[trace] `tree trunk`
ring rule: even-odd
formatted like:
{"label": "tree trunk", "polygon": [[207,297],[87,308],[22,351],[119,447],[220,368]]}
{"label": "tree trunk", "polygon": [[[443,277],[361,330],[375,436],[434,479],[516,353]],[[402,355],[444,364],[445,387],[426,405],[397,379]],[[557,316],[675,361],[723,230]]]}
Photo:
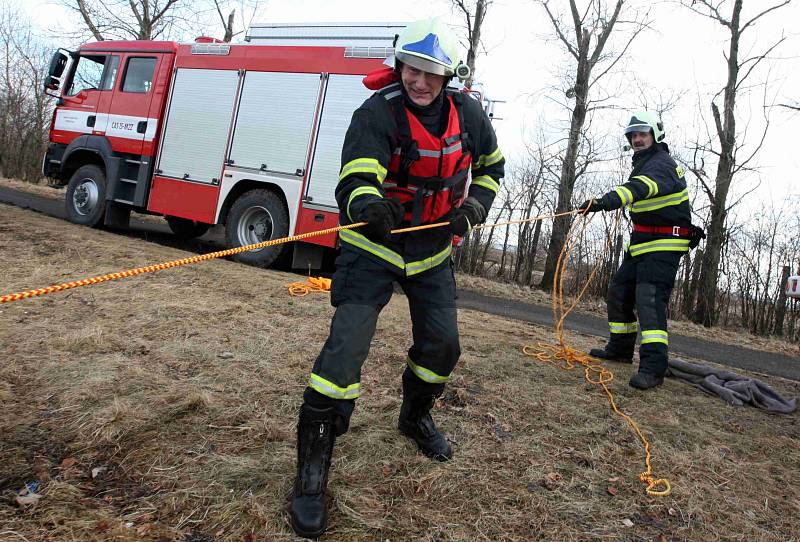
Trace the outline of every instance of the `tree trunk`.
{"label": "tree trunk", "polygon": [[538,220],[535,225],[533,238],[530,245],[529,251],[529,260],[527,269],[526,282],[527,285],[532,285],[532,276],[535,270],[535,264],[542,224],[542,220]]}
{"label": "tree trunk", "polygon": [[714,199],[711,203],[711,218],[701,272],[699,294],[692,320],[707,327],[714,325],[717,316],[716,303],[720,254],[724,244],[725,224],[727,213],[726,203],[735,165],[736,133],[735,107],[739,68],[738,53],[740,34],[740,16],[743,0],[735,0],[729,29],[731,36],[727,59],[728,71],[727,81],[724,92],[724,109],[721,116],[717,105],[712,102],[711,106],[721,150],[717,171]]}
{"label": "tree trunk", "polygon": [[471,88],[473,81],[475,70],[475,63],[480,42],[482,26],[486,13],[487,7],[486,0],[477,0],[475,10],[473,22],[469,38],[469,45],[467,53],[467,64],[471,71],[470,76],[463,82],[467,88]]}
{"label": "tree trunk", "polygon": [[[576,104],[573,109],[566,153],[563,159],[559,185],[559,191],[556,209],[556,214],[569,210],[576,179],[576,164],[580,139],[587,113],[587,104],[590,69],[588,58],[582,56],[579,61],[575,89]],[[570,215],[555,218],[551,237],[549,242],[543,277],[540,286],[549,292],[553,286],[555,270],[559,255],[566,240],[566,236],[574,218]]]}
{"label": "tree trunk", "polygon": [[790,266],[783,266],[779,288],[778,299],[776,305],[776,313],[773,331],[774,334],[778,336],[782,336],[787,305],[787,297],[786,293],[788,284],[788,279],[790,272]]}

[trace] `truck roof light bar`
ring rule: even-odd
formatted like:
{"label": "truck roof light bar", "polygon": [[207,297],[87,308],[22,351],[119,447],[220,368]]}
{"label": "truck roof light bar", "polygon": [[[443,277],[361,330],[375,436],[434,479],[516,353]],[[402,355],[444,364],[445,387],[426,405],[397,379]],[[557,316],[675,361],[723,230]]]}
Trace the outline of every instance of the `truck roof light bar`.
{"label": "truck roof light bar", "polygon": [[191,53],[197,55],[216,55],[225,56],[230,54],[230,44],[198,43],[194,43],[191,47]]}
{"label": "truck roof light bar", "polygon": [[376,58],[385,59],[389,57],[394,51],[393,47],[377,47],[356,46],[352,47],[346,47],[344,55],[347,58]]}

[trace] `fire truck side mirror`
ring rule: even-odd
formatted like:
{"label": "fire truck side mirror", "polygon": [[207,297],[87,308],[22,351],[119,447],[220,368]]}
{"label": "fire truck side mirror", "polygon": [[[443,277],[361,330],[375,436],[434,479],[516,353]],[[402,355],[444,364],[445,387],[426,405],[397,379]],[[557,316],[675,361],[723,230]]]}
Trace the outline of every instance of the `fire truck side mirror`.
{"label": "fire truck side mirror", "polygon": [[54,53],[49,66],[48,75],[55,78],[60,78],[63,73],[65,67],[67,63],[68,56],[59,50]]}
{"label": "fire truck side mirror", "polygon": [[61,77],[63,74],[69,59],[68,53],[60,49],[59,49],[52,56],[48,70],[48,73],[44,80],[44,89],[45,93],[56,93],[60,88],[62,81]]}
{"label": "fire truck side mirror", "polygon": [[60,81],[57,77],[53,76],[47,76],[45,83],[45,90],[50,90],[57,91],[60,86]]}

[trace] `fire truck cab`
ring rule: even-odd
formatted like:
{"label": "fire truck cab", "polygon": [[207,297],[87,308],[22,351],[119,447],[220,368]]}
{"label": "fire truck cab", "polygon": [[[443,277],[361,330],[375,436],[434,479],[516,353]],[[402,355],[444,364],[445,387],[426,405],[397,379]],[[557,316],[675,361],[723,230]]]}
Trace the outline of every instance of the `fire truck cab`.
{"label": "fire truck cab", "polygon": [[[353,111],[372,93],[361,84],[364,75],[380,67],[390,53],[394,35],[403,25],[363,24],[355,25],[272,25],[251,31],[250,44],[227,44],[206,40],[188,44],[160,41],[108,41],[84,44],[76,52],[58,50],[53,57],[44,89],[58,98],[50,129],[50,141],[43,163],[43,174],[66,186],[66,208],[71,221],[90,226],[127,227],[131,210],[164,216],[175,234],[187,238],[202,235],[213,224],[224,224],[228,248],[336,226],[339,212],[333,194],[338,179],[341,145]],[[294,267],[319,266],[324,248],[336,245],[334,234],[294,244]],[[238,254],[237,259],[264,267],[272,264],[285,252],[285,245]]]}

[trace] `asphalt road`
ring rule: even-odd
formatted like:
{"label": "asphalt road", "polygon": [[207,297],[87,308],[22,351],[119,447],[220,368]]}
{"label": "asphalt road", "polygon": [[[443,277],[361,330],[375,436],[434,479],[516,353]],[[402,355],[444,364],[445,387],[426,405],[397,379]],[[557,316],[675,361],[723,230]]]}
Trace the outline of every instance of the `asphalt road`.
{"label": "asphalt road", "polygon": [[[670,351],[677,356],[681,355],[765,374],[800,381],[800,358],[729,345],[670,332]],[[497,315],[549,327],[553,325],[550,307],[485,296],[474,292],[461,290],[457,302],[459,307]],[[167,226],[137,220],[135,214],[131,218],[131,229],[119,233],[196,253],[212,252],[223,247],[223,235],[220,227],[213,228],[201,238],[189,241],[181,241],[172,236]],[[56,200],[23,192],[0,186],[0,202],[31,210],[62,219],[67,219],[63,200]],[[570,314],[565,324],[566,329],[598,337],[598,346],[602,346],[607,336],[607,324],[603,318],[584,314]]]}

